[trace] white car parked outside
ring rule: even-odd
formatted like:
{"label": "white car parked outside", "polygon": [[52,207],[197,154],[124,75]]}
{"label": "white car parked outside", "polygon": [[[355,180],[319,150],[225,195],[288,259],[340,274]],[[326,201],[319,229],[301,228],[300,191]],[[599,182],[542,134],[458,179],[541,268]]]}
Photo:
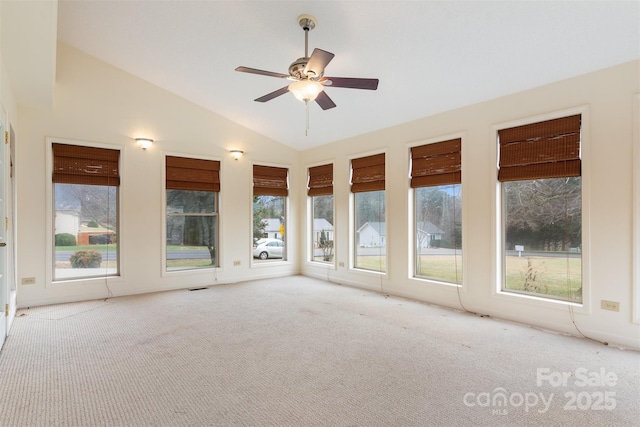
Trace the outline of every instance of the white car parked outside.
{"label": "white car parked outside", "polygon": [[269,258],[282,258],[284,250],[284,243],[281,239],[264,238],[258,240],[253,247],[253,257],[265,260]]}

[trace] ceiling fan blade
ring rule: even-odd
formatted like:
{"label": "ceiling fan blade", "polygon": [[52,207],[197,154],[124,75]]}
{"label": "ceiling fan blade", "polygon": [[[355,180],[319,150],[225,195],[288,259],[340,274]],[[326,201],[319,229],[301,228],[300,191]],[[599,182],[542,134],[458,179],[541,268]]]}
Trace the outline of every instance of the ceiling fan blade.
{"label": "ceiling fan blade", "polygon": [[241,72],[261,75],[280,78],[286,78],[291,77],[287,74],[279,73],[262,70],[257,69],[248,67],[240,66],[235,69],[235,71]]}
{"label": "ceiling fan blade", "polygon": [[325,51],[321,49],[315,48],[306,65],[303,71],[305,74],[312,73],[313,75],[309,77],[318,77],[322,75],[326,66],[332,60],[335,55],[332,53]]}
{"label": "ceiling fan blade", "polygon": [[266,102],[277,97],[282,95],[288,92],[288,86],[279,89],[275,91],[263,96],[256,99],[253,101],[260,102]]}
{"label": "ceiling fan blade", "polygon": [[322,109],[325,110],[336,107],[336,105],[326,93],[325,91],[321,91],[317,96],[315,100]]}
{"label": "ceiling fan blade", "polygon": [[324,85],[333,87],[348,88],[359,89],[376,90],[378,85],[379,79],[358,78],[336,77],[326,77],[320,82]]}

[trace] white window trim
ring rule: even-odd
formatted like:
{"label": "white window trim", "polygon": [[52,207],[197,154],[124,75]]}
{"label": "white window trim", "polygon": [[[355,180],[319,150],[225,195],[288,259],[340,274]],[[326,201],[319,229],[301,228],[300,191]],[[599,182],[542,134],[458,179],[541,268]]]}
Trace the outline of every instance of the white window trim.
{"label": "white window trim", "polygon": [[[306,174],[306,185],[304,189],[307,201],[306,220],[307,227],[303,241],[306,249],[304,262],[311,266],[328,268],[333,270],[337,270],[337,248],[335,235],[337,237],[336,228],[335,191],[335,169],[336,161],[334,157],[333,159],[315,162],[305,165],[304,169]],[[313,205],[312,201],[313,197],[306,194],[308,189],[309,175],[309,169],[316,166],[320,166],[332,163],[334,170],[334,195],[333,214],[334,222],[333,226],[334,244],[334,255],[333,262],[329,262],[313,261],[313,255],[312,243],[313,241]]]}
{"label": "white window trim", "polygon": [[[489,137],[493,159],[495,159],[495,168],[490,169],[490,177],[493,188],[491,196],[492,207],[492,220],[491,249],[496,261],[492,265],[493,297],[508,302],[516,301],[527,305],[565,310],[570,306],[575,313],[590,314],[592,309],[590,270],[591,263],[590,222],[590,176],[589,172],[590,154],[590,114],[589,107],[585,105],[567,109],[497,124],[491,127]],[[535,123],[569,116],[581,114],[581,158],[582,170],[581,174],[582,196],[582,302],[580,303],[512,292],[502,290],[503,252],[502,238],[504,234],[502,216],[502,184],[497,180],[498,164],[498,130]]]}
{"label": "white window trim", "polygon": [[[355,273],[371,276],[389,278],[389,260],[388,253],[390,253],[390,242],[388,238],[391,234],[389,230],[390,225],[388,221],[387,209],[386,208],[388,204],[387,177],[389,177],[389,170],[390,164],[388,151],[386,150],[377,150],[360,153],[347,156],[349,171],[349,241],[348,245],[349,249],[349,271]],[[352,166],[352,160],[375,155],[385,153],[385,156],[385,224],[385,233],[387,237],[385,244],[385,250],[386,254],[384,271],[377,271],[355,267],[355,193],[351,192]]]}
{"label": "white window trim", "polygon": [[221,199],[220,191],[217,196],[218,211],[217,209],[218,225],[218,253],[216,254],[218,266],[194,268],[190,269],[168,271],[166,267],[166,252],[167,250],[166,235],[166,159],[168,156],[185,158],[218,161],[220,162],[220,172],[219,170],[221,192],[223,187],[223,168],[224,163],[220,157],[205,156],[178,152],[166,151],[162,152],[161,191],[161,201],[162,205],[161,216],[161,239],[162,239],[160,256],[161,260],[161,277],[165,277],[185,275],[202,275],[203,273],[214,272],[217,282],[217,272],[222,272],[224,252],[219,250],[222,246],[223,237],[223,227],[221,227],[222,209]]}
{"label": "white window trim", "polygon": [[[406,144],[407,160],[407,172],[406,189],[408,204],[408,249],[408,279],[420,284],[427,284],[441,286],[457,287],[465,291],[467,290],[467,267],[468,257],[464,256],[464,250],[467,240],[467,229],[466,224],[467,220],[466,197],[465,187],[466,175],[464,172],[466,161],[466,149],[465,149],[467,134],[466,132],[454,133],[412,142]],[[452,283],[424,277],[418,277],[414,274],[416,269],[415,246],[415,189],[411,188],[410,184],[411,164],[411,148],[418,146],[451,140],[453,139],[461,139],[461,202],[462,206],[461,219],[462,233],[461,237],[462,241],[461,245],[462,255],[462,284]]]}
{"label": "white window trim", "polygon": [[[120,145],[52,137],[46,137],[46,186],[46,235],[45,242],[47,265],[45,271],[45,288],[85,285],[104,285],[105,281],[109,283],[116,283],[124,281],[124,264],[126,235],[123,239],[122,232],[125,220],[122,214],[122,203],[125,193],[125,178],[122,173],[126,161],[123,147]],[[54,280],[54,269],[53,260],[55,256],[54,251],[54,216],[55,204],[53,198],[53,183],[51,178],[53,173],[53,158],[52,143],[58,143],[88,147],[112,149],[120,152],[119,164],[120,176],[120,185],[118,189],[118,256],[119,260],[118,275],[106,276],[86,277],[75,279]]]}
{"label": "white window trim", "polygon": [[[251,172],[251,190],[249,193],[249,204],[251,211],[249,217],[250,240],[247,242],[248,246],[248,257],[250,261],[250,268],[267,268],[275,266],[289,265],[292,264],[290,253],[292,239],[291,238],[291,233],[286,230],[291,230],[291,212],[290,210],[292,190],[292,182],[296,182],[292,178],[292,166],[288,164],[284,164],[264,162],[252,162],[250,170]],[[271,259],[267,262],[258,262],[253,258],[251,240],[253,237],[253,165],[285,168],[288,170],[287,176],[288,196],[285,197],[285,234],[284,239],[286,259]]]}
{"label": "white window trim", "polygon": [[334,246],[333,253],[334,257],[332,262],[320,261],[313,260],[314,253],[313,255],[313,218],[314,213],[313,206],[313,196],[307,196],[307,211],[306,220],[307,226],[305,236],[303,240],[306,248],[305,254],[305,262],[313,266],[329,268],[335,270],[337,269],[337,258],[336,235],[337,237],[336,228],[335,195],[333,195],[334,199],[333,210],[334,223],[333,226]]}

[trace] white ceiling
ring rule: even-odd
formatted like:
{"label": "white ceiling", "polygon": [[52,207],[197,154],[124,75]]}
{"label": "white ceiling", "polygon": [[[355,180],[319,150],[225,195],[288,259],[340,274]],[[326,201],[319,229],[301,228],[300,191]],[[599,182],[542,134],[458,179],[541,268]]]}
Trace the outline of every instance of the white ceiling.
{"label": "white ceiling", "polygon": [[[302,150],[556,81],[639,58],[640,54],[640,1],[284,1],[144,0],[58,0],[58,39],[124,70],[286,145]],[[316,103],[309,104],[310,132],[305,136],[305,106],[289,93],[263,104],[252,100],[286,85],[286,80],[235,72],[239,65],[285,73],[293,60],[304,55],[304,33],[296,21],[301,13],[311,14],[318,19],[318,27],[309,33],[309,52],[317,46],[336,55],[324,72],[329,76],[380,78],[378,91],[331,88],[325,90],[338,107],[324,112]]]}

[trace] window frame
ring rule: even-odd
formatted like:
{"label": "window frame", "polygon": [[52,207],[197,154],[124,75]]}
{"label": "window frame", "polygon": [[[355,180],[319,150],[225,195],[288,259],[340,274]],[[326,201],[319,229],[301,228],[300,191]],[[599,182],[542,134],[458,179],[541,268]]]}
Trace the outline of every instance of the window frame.
{"label": "window frame", "polygon": [[[411,142],[406,144],[406,156],[407,171],[406,188],[408,204],[408,223],[410,226],[408,230],[408,269],[407,271],[408,279],[421,285],[453,287],[463,291],[467,289],[467,269],[468,257],[464,256],[464,250],[467,240],[467,211],[466,207],[468,204],[466,201],[468,194],[464,190],[467,177],[465,170],[467,151],[466,147],[467,133],[463,131],[443,135]],[[415,190],[411,185],[411,166],[412,158],[411,148],[446,141],[454,139],[461,139],[461,196],[460,200],[461,206],[461,240],[462,262],[462,282],[459,284],[415,275],[416,267],[416,239],[415,232],[416,210]]]}
{"label": "window frame", "polygon": [[[292,170],[291,165],[287,165],[265,162],[251,163],[251,181],[252,185],[249,197],[250,202],[249,229],[251,230],[250,235],[248,255],[250,262],[250,268],[266,268],[274,265],[291,264],[289,249],[290,247],[290,234],[287,230],[289,229],[290,213],[291,182]],[[284,201],[283,211],[284,215],[284,225],[285,231],[283,241],[284,245],[283,258],[273,258],[263,261],[254,258],[252,253],[253,249],[253,223],[254,173],[254,166],[286,169],[287,173],[286,179],[287,195],[273,195],[273,197],[283,197]]]}
{"label": "window frame", "polygon": [[[335,269],[337,264],[336,243],[335,238],[336,234],[335,213],[335,193],[334,195],[335,161],[328,161],[318,162],[317,164],[309,165],[304,169],[307,171],[307,231],[308,244],[306,246],[306,261],[315,265],[324,266],[331,266]],[[315,197],[326,197],[330,195],[332,198],[333,231],[333,260],[329,261],[315,260],[315,231],[314,227],[315,213]],[[314,195],[309,195],[310,189],[310,183],[311,169],[331,166],[332,174],[332,182],[330,194]]]}
{"label": "window frame", "polygon": [[[122,201],[125,200],[126,189],[125,185],[126,179],[122,172],[125,168],[126,161],[125,150],[121,145],[63,138],[45,137],[46,153],[46,192],[45,196],[47,209],[45,214],[46,220],[46,230],[45,247],[46,258],[50,261],[45,269],[45,288],[84,285],[90,285],[123,282],[125,274],[124,266],[126,239],[122,232],[124,228],[123,207]],[[118,259],[118,269],[117,274],[85,277],[55,279],[54,271],[55,267],[55,238],[54,234],[55,226],[55,200],[54,183],[52,179],[53,173],[53,147],[55,143],[82,147],[110,149],[119,151],[119,159],[118,163],[120,172],[119,185],[116,191],[117,197],[116,203],[118,231],[117,243]]]}
{"label": "window frame", "polygon": [[[221,176],[222,162],[217,158],[201,156],[196,156],[189,154],[182,154],[163,152],[163,158],[164,162],[163,166],[163,192],[162,196],[163,210],[162,232],[163,246],[162,269],[164,274],[169,274],[187,272],[203,272],[220,269],[221,264],[222,255],[221,252],[221,223],[220,206]],[[174,216],[193,217],[212,217],[216,219],[216,253],[215,257],[216,265],[184,268],[170,270],[167,266],[167,220],[170,215],[167,211],[167,157],[180,158],[187,160],[202,160],[218,163],[218,191],[212,191],[215,195],[214,208],[211,214],[194,213]],[[175,188],[171,190],[186,191],[209,191],[207,190],[179,190]]]}
{"label": "window frame", "polygon": [[[353,176],[353,160],[384,154],[385,162],[384,168],[385,184],[384,192],[385,214],[385,233],[387,237],[389,236],[388,211],[387,207],[388,203],[388,196],[386,180],[389,173],[389,165],[388,152],[385,150],[374,151],[356,154],[348,157],[349,179],[349,249],[349,270],[355,272],[370,275],[377,277],[389,278],[389,259],[387,255],[390,250],[389,240],[385,238],[385,257],[384,270],[380,271],[378,270],[366,269],[356,266],[356,260],[357,256],[356,251],[356,240],[355,235],[356,231],[356,207],[355,194],[351,189],[351,184]],[[380,190],[371,190],[370,192]]]}
{"label": "window frame", "polygon": [[[589,129],[590,115],[589,107],[585,105],[567,109],[496,124],[491,127],[489,137],[492,142],[492,154],[495,161],[495,167],[490,169],[490,178],[493,185],[493,190],[491,195],[492,211],[492,223],[491,252],[496,259],[492,264],[492,280],[494,284],[492,294],[496,298],[510,302],[517,301],[524,304],[533,306],[564,310],[569,306],[576,312],[586,314],[591,314],[591,294],[590,262],[591,256],[590,231],[590,176],[589,172],[590,156],[590,133]],[[557,119],[578,114],[582,116],[580,147],[582,168],[581,178],[582,224],[582,302],[577,302],[550,298],[546,297],[503,290],[504,253],[503,240],[505,231],[504,223],[502,183],[498,181],[499,143],[498,132],[503,129]]]}

